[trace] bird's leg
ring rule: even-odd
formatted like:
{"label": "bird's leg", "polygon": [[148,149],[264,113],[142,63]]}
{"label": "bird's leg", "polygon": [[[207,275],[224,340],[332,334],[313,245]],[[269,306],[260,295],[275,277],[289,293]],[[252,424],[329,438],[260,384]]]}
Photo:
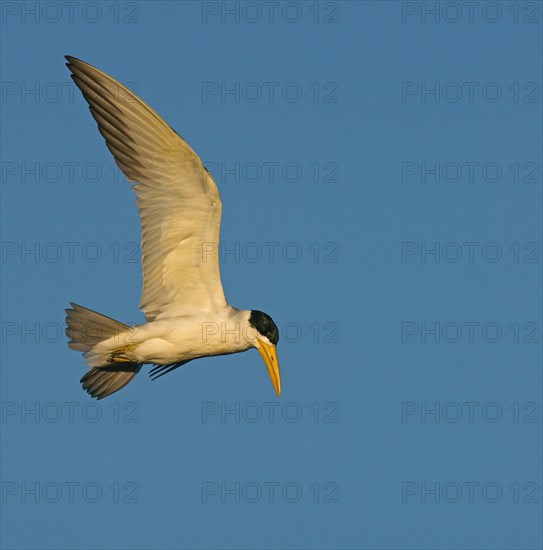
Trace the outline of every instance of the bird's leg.
{"label": "bird's leg", "polygon": [[131,357],[129,352],[133,351],[137,346],[139,344],[133,344],[115,349],[108,358],[108,362],[112,363],[133,362],[135,360]]}

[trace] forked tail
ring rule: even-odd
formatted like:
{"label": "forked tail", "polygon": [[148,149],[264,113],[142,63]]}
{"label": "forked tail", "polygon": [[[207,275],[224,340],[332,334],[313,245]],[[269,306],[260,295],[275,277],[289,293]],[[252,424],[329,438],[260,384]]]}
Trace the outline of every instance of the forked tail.
{"label": "forked tail", "polygon": [[[116,336],[130,329],[129,326],[72,302],[70,308],[66,310],[66,334],[70,339],[68,343],[70,348],[87,354],[99,343]],[[81,378],[82,388],[93,397],[101,399],[118,391],[128,384],[140,370],[142,365],[139,363],[110,361],[98,366],[93,367]]]}

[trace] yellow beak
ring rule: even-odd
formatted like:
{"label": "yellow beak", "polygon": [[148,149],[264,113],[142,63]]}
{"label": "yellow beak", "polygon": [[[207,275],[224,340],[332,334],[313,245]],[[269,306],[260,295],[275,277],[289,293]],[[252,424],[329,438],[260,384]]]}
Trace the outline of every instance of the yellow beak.
{"label": "yellow beak", "polygon": [[280,372],[276,349],[276,345],[270,345],[258,340],[258,349],[267,367],[268,372],[277,394],[279,396],[281,392],[281,385]]}

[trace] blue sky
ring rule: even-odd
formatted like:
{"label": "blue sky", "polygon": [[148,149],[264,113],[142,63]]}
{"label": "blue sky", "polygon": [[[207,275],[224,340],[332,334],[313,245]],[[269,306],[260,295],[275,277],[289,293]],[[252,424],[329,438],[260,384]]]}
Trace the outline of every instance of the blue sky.
{"label": "blue sky", "polygon": [[[541,547],[541,355],[542,3],[481,2],[469,9],[465,3],[375,2],[204,3],[168,2],[61,3],[7,2],[2,3],[2,447],[2,547],[8,549],[173,548],[530,549]],[[88,61],[131,87],[189,142],[215,174],[223,202],[222,278],[228,300],[237,307],[266,310],[279,324],[283,394],[278,400],[257,351],[196,361],[153,383],[144,370],[124,390],[98,403],[87,397],[78,383],[85,370],[82,356],[68,349],[63,333],[64,309],[71,300],[125,322],[140,323],[139,221],[133,194],[124,182],[63,62],[66,53]]]}

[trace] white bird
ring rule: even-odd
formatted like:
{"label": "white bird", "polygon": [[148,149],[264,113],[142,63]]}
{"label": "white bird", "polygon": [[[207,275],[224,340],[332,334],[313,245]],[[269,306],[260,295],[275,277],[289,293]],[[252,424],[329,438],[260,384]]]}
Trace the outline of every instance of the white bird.
{"label": "white bird", "polygon": [[97,68],[70,56],[66,56],[73,79],[82,92],[101,133],[119,168],[133,184],[142,225],[142,252],[143,286],[140,307],[146,316],[147,323],[131,327],[74,303],[65,311],[70,348],[84,353],[89,370],[81,380],[84,389],[93,397],[101,399],[121,389],[132,380],[144,364],[155,364],[150,374],[156,378],[196,358],[240,352],[256,347],[262,356],[277,394],[281,391],[280,373],[276,350],[279,332],[271,317],[257,310],[239,310],[229,305],[225,298],[220,277],[218,250],[222,206],[216,183],[196,153],[162,118],[127,88]]}

